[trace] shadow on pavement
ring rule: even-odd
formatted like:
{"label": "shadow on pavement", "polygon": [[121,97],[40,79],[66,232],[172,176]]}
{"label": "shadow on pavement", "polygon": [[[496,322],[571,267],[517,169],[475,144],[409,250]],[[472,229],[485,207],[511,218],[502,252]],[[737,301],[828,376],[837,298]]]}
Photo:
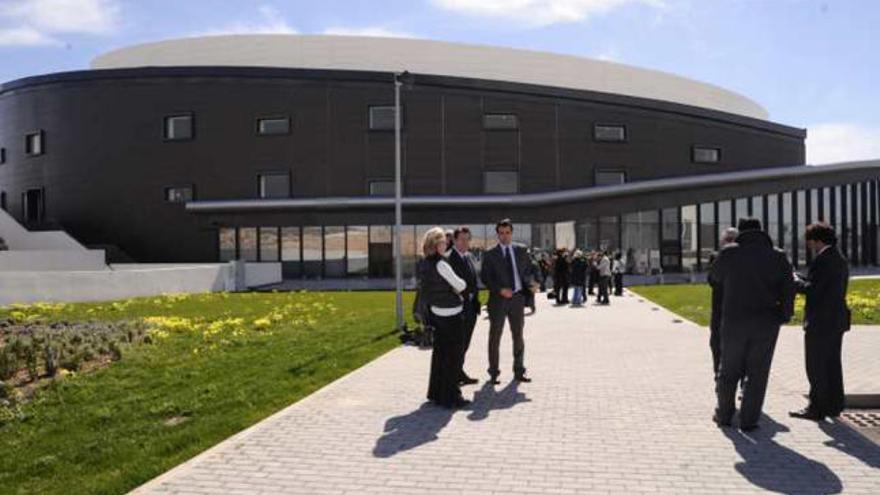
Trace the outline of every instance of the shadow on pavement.
{"label": "shadow on pavement", "polygon": [[744,460],[735,465],[735,470],[754,485],[764,490],[793,495],[803,495],[836,494],[843,490],[842,483],[838,476],[825,465],[808,458],[797,452],[776,442],[773,438],[777,433],[791,431],[786,427],[764,414],[761,419],[759,429],[749,433],[745,433],[733,428],[723,428],[723,433],[733,444],[737,452]]}
{"label": "shadow on pavement", "polygon": [[489,382],[485,382],[481,388],[474,395],[472,404],[470,408],[471,412],[468,416],[468,420],[477,421],[483,420],[488,417],[491,410],[509,409],[520,403],[532,401],[526,397],[524,393],[518,391],[519,382],[513,380],[499,391],[496,391],[494,386]]}
{"label": "shadow on pavement", "polygon": [[451,420],[454,410],[436,406],[429,402],[425,402],[416,410],[407,414],[390,418],[386,421],[383,435],[377,440],[373,452],[373,456],[381,458],[389,458],[401,452],[416,448],[422,445],[438,439],[438,434]]}
{"label": "shadow on pavement", "polygon": [[880,448],[861,436],[857,433],[839,421],[834,421],[833,423],[823,422],[819,422],[819,428],[831,438],[823,444],[859,460],[868,466],[876,469],[880,469]]}

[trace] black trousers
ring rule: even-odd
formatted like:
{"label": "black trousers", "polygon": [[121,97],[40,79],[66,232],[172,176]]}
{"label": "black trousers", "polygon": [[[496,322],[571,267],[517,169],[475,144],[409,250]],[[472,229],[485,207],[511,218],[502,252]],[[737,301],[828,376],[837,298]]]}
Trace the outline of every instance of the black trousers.
{"label": "black trousers", "polygon": [[597,299],[599,303],[607,304],[610,303],[609,294],[609,288],[611,280],[611,276],[601,276],[599,279],[599,293]]}
{"label": "black trousers", "polygon": [[465,361],[466,355],[470,345],[478,315],[476,306],[471,303],[466,303],[462,314],[463,316],[463,328],[461,350],[461,370],[459,376],[460,380],[468,377],[467,373],[464,370],[463,365]]}
{"label": "black trousers", "polygon": [[459,375],[462,366],[463,314],[446,317],[436,315],[429,310],[428,322],[434,329],[434,338],[427,398],[442,406],[450,407],[461,398],[461,391],[459,385]]}
{"label": "black trousers", "polygon": [[489,360],[488,374],[493,377],[499,375],[499,348],[505,320],[509,322],[513,343],[513,369],[515,376],[522,376],[526,370],[524,366],[524,340],[523,336],[524,318],[524,297],[522,293],[516,293],[509,299],[494,297],[490,299],[488,307],[490,322],[488,354]]}
{"label": "black trousers", "polygon": [[594,292],[594,287],[599,284],[599,274],[598,270],[590,269],[588,273],[588,294],[593,296]]}
{"label": "black trousers", "polygon": [[829,334],[817,334],[818,332],[805,333],[805,351],[807,376],[810,384],[809,401],[809,409],[823,415],[830,416],[835,416],[840,414],[844,408],[844,389],[841,356],[843,332],[833,332]]}
{"label": "black trousers", "polygon": [[717,328],[710,328],[709,344],[712,356],[713,366],[713,376],[717,376],[719,370],[721,357],[721,345],[720,330]]}
{"label": "black trousers", "polygon": [[614,295],[618,296],[622,296],[623,290],[623,273],[616,273],[613,275],[614,289]]}
{"label": "black trousers", "polygon": [[560,304],[565,304],[569,302],[568,295],[569,287],[569,283],[566,281],[555,285],[555,290],[557,297],[557,302]]}
{"label": "black trousers", "polygon": [[717,414],[722,421],[730,421],[735,411],[735,396],[738,382],[745,377],[745,383],[740,413],[740,426],[754,426],[760,417],[768,383],[768,378],[779,330],[779,325],[766,325],[757,328],[753,325],[744,325],[743,327],[721,328],[721,354],[720,369],[716,376]]}

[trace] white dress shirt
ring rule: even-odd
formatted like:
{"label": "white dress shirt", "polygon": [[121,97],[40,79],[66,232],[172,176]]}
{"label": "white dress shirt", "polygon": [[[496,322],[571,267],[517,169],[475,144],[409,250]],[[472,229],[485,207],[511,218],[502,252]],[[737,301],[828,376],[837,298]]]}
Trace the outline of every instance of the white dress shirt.
{"label": "white dress shirt", "polygon": [[[512,244],[506,245],[501,245],[502,250],[506,250],[509,258],[506,262],[510,263],[510,259],[514,260],[513,261],[514,273],[514,283],[513,292],[516,293],[520,292],[522,290],[522,286],[516,262],[514,246]],[[502,252],[502,257],[505,257],[504,252]]]}
{"label": "white dress shirt", "polygon": [[[445,260],[441,259],[437,263],[436,267],[438,272],[452,287],[455,292],[459,294],[466,289],[467,284],[464,280],[457,276],[451,266]],[[450,308],[443,308],[431,306],[431,310],[435,315],[447,317],[459,314],[463,309],[462,305]]]}

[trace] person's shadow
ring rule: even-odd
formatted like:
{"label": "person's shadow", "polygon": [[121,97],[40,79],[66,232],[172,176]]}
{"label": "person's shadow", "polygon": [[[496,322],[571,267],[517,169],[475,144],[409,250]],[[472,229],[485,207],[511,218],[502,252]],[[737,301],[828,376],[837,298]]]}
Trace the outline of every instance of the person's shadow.
{"label": "person's shadow", "polygon": [[454,410],[437,406],[425,401],[418,409],[407,414],[390,418],[386,421],[383,435],[377,440],[373,450],[373,456],[381,458],[389,458],[401,452],[416,448],[424,444],[437,440],[439,432],[450,422]]}
{"label": "person's shadow", "polygon": [[733,444],[738,454],[743,458],[743,462],[738,462],[734,467],[741,475],[754,485],[762,489],[774,492],[795,495],[820,495],[840,493],[843,488],[842,483],[838,476],[825,465],[808,458],[797,452],[776,442],[773,438],[777,433],[790,431],[787,427],[777,422],[763,413],[759,429],[749,433],[745,433],[733,428],[722,428],[723,433]]}
{"label": "person's shadow", "polygon": [[880,448],[863,438],[856,432],[840,423],[838,420],[833,423],[819,422],[819,428],[831,438],[823,444],[838,450],[859,460],[868,466],[876,469],[880,469]]}
{"label": "person's shadow", "polygon": [[496,391],[494,385],[488,381],[474,394],[471,408],[471,412],[468,416],[468,420],[477,421],[483,420],[488,417],[491,410],[509,409],[513,407],[517,404],[531,401],[523,393],[518,391],[519,382],[513,380],[499,391]]}

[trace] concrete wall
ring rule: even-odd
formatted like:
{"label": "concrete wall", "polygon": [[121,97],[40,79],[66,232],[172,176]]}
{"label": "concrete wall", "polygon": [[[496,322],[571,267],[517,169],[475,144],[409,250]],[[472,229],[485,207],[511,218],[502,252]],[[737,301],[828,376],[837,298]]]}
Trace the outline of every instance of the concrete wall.
{"label": "concrete wall", "polygon": [[85,250],[81,248],[77,250],[38,250],[16,251],[0,251],[0,272],[19,271],[100,271],[108,269],[105,260],[105,254],[103,250]]}
{"label": "concrete wall", "polygon": [[[166,266],[159,268],[148,265],[133,266],[129,264],[122,269],[98,271],[34,272],[5,272],[0,279],[0,305],[15,303],[28,303],[40,301],[71,302],[99,301],[158,295],[165,293],[184,293],[213,292],[234,289],[233,264],[202,264],[193,265]],[[280,282],[282,277],[280,263],[247,264],[245,280],[248,287]]]}

